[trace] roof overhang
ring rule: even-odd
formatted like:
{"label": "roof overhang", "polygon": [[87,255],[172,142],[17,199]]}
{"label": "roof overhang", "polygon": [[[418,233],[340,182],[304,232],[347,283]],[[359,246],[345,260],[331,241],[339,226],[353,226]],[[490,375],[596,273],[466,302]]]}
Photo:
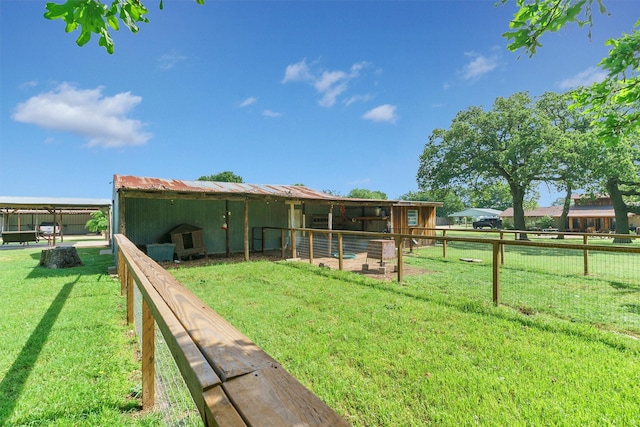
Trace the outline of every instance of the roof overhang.
{"label": "roof overhang", "polygon": [[36,210],[47,211],[58,211],[62,210],[69,211],[93,211],[103,209],[109,209],[111,206],[111,201],[108,199],[90,199],[68,198],[27,197],[12,197],[0,196],[0,212],[7,213],[15,213],[18,211],[32,211]]}
{"label": "roof overhang", "polygon": [[290,185],[273,185],[201,181],[188,181],[169,179],[114,175],[114,189],[120,197],[131,198],[178,199],[201,200],[259,200],[293,202],[302,204],[307,203],[352,206],[391,206],[399,202],[395,200],[360,199],[340,197],[308,188],[304,186]]}

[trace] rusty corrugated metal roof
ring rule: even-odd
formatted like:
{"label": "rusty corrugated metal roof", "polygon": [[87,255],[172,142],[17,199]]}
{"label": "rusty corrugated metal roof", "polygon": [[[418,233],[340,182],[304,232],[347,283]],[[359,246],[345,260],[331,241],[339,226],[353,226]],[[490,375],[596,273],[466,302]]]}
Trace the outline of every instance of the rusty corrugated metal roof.
{"label": "rusty corrugated metal roof", "polygon": [[[183,193],[195,193],[228,194],[242,196],[267,196],[290,199],[333,201],[347,203],[359,202],[372,203],[378,203],[383,202],[369,199],[356,199],[339,197],[303,186],[287,185],[277,185],[257,184],[182,180],[143,177],[120,175],[114,175],[114,187],[116,191],[123,190],[160,191]],[[385,200],[384,204],[390,204],[394,201]]]}

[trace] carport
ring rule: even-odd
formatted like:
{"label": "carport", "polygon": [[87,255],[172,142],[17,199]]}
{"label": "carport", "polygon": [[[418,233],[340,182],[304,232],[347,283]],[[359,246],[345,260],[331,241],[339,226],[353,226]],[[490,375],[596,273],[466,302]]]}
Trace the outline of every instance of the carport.
{"label": "carport", "polygon": [[[111,211],[111,199],[59,198],[35,197],[0,196],[0,212],[2,219],[0,226],[3,236],[3,243],[5,243],[4,235],[14,237],[22,233],[35,235],[38,221],[33,220],[40,215],[45,215],[53,218],[53,223],[63,225],[63,219],[65,215],[76,215],[80,213],[89,213],[102,210],[110,219]],[[57,237],[63,242],[64,236],[64,227],[60,227],[60,233],[57,233],[54,226],[54,232],[51,236],[50,243],[55,246]],[[30,221],[25,226],[23,218],[25,215],[30,216]],[[106,233],[110,240],[110,230]],[[11,220],[14,215],[17,221]]]}

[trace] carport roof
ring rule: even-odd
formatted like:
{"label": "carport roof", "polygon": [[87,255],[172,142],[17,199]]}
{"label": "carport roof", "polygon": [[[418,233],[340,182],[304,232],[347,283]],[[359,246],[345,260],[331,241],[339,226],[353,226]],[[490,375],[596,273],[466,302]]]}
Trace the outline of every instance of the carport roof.
{"label": "carport roof", "polygon": [[111,200],[107,199],[66,198],[34,197],[8,196],[0,196],[0,210],[5,211],[11,209],[46,210],[94,210],[104,208],[109,208],[111,205]]}

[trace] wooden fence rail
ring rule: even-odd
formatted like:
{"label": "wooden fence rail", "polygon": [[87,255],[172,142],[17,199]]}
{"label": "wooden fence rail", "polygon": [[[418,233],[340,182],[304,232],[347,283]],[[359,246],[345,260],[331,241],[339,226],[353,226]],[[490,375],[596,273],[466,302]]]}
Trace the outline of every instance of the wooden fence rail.
{"label": "wooden fence rail", "polygon": [[[336,235],[338,248],[336,250],[340,270],[343,270],[343,236],[361,237],[368,239],[378,239],[383,238],[395,241],[397,257],[397,282],[403,282],[403,251],[406,244],[412,252],[415,239],[442,243],[443,258],[447,258],[447,242],[464,242],[491,245],[492,249],[492,261],[493,303],[500,304],[500,266],[505,264],[504,246],[521,246],[551,249],[574,249],[583,251],[584,275],[589,275],[589,252],[594,251],[618,253],[634,253],[640,255],[640,247],[634,246],[614,246],[592,245],[588,244],[588,237],[603,237],[598,233],[562,233],[566,235],[571,235],[581,237],[582,243],[569,243],[569,240],[563,240],[559,243],[541,242],[505,239],[505,234],[524,234],[525,232],[510,230],[491,230],[496,234],[496,238],[482,238],[451,236],[447,236],[447,229],[422,228],[416,227],[415,231],[434,230],[434,235],[415,234],[412,228],[408,234],[388,233],[378,233],[355,231],[318,229],[264,227],[262,232],[263,237],[266,229],[276,230],[280,232],[282,237],[282,257],[285,257],[284,237],[287,232],[291,235],[292,245],[291,249],[293,258],[297,258],[296,245],[296,232],[307,237],[309,248],[309,262],[313,263],[314,259],[313,242],[314,235],[321,234],[327,235],[329,240]],[[606,237],[619,237],[640,238],[640,236],[615,234]],[[559,234],[556,232],[540,232],[544,234]],[[436,235],[435,231],[442,231],[442,235]],[[480,232],[483,230],[474,230],[471,232]],[[264,245],[265,238],[261,239]]]}
{"label": "wooden fence rail", "polygon": [[133,286],[137,286],[142,296],[142,355],[143,407],[154,406],[154,320],[164,338],[197,407],[205,426],[348,426],[347,422],[292,376],[275,360],[200,300],[154,261],[145,255],[123,235],[115,236],[118,249],[118,268],[122,293],[127,295],[127,320],[133,322]]}

